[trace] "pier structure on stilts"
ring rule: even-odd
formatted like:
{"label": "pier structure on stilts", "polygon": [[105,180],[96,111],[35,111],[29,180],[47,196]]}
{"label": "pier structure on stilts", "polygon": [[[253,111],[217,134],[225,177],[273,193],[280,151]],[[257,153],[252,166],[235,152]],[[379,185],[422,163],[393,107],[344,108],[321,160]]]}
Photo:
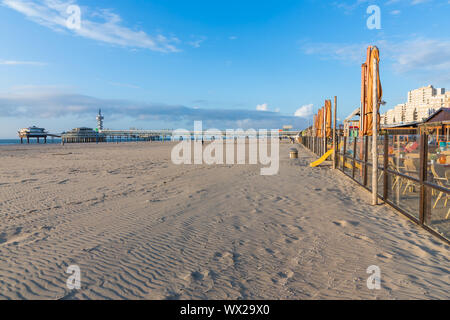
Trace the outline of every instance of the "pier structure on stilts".
{"label": "pier structure on stilts", "polygon": [[18,133],[22,145],[24,141],[25,138],[28,144],[30,143],[30,139],[36,139],[39,145],[40,141],[41,137],[44,141],[44,143],[47,143],[47,137],[60,137],[60,135],[52,134],[48,133],[45,129],[46,128],[41,128],[34,126],[26,128],[24,128],[19,130]]}

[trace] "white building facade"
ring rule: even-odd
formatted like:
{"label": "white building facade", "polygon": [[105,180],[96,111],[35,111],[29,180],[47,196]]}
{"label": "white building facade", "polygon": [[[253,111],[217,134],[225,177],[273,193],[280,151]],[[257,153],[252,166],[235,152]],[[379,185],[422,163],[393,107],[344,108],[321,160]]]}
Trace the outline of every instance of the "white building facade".
{"label": "white building facade", "polygon": [[383,114],[384,124],[396,124],[407,123],[417,121],[422,121],[441,108],[450,108],[450,92],[446,92],[445,88],[435,88],[431,85],[425,87],[419,88],[408,92],[408,98],[406,104],[400,104]]}

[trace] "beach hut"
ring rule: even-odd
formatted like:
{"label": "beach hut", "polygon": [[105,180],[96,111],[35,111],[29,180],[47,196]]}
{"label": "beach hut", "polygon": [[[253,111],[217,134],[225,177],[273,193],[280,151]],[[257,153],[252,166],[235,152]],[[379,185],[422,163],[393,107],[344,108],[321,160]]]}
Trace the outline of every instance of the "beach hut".
{"label": "beach hut", "polygon": [[435,135],[438,141],[445,139],[446,141],[450,141],[450,108],[441,108],[427,118],[422,123],[418,124],[420,134],[425,133],[429,135]]}

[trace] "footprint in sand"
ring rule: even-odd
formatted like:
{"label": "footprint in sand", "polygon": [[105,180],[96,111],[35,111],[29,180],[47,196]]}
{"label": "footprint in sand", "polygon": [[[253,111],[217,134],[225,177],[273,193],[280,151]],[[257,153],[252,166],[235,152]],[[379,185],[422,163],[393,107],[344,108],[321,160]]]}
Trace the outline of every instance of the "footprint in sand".
{"label": "footprint in sand", "polygon": [[209,278],[211,279],[215,279],[219,276],[217,274],[211,270],[206,270],[202,272],[198,271],[190,272],[181,277],[181,279],[182,279],[189,282],[189,283],[194,282],[198,282],[205,281]]}
{"label": "footprint in sand", "polygon": [[205,276],[201,273],[197,271],[193,272],[192,272],[190,276],[193,280],[198,281],[199,281],[203,280]]}
{"label": "footprint in sand", "polygon": [[359,222],[353,221],[340,220],[338,221],[333,221],[333,225],[334,224],[341,227],[346,227],[350,225],[353,226],[358,226],[359,224]]}
{"label": "footprint in sand", "polygon": [[373,243],[373,240],[366,236],[362,235],[354,234],[350,233],[346,233],[344,234],[355,239],[362,240],[372,243]]}
{"label": "footprint in sand", "polygon": [[[10,244],[17,245],[22,241],[26,239],[33,234],[29,233],[22,233],[22,227],[18,227],[12,232],[8,233],[4,232],[0,234],[0,245],[8,245]],[[38,233],[34,234],[38,236]]]}
{"label": "footprint in sand", "polygon": [[234,263],[233,254],[229,252],[222,253],[220,252],[216,252],[214,255],[214,260],[218,262],[225,268],[227,268],[233,265]]}
{"label": "footprint in sand", "polygon": [[391,254],[387,253],[380,253],[376,254],[376,257],[382,259],[392,259],[393,256]]}
{"label": "footprint in sand", "polygon": [[276,284],[278,284],[285,285],[289,279],[293,277],[294,273],[292,272],[294,271],[288,270],[285,272],[281,272],[277,273],[276,277],[272,278],[272,282]]}
{"label": "footprint in sand", "polygon": [[299,238],[295,236],[291,235],[283,235],[287,238],[284,239],[285,243],[290,244],[294,242],[300,241],[299,240]]}

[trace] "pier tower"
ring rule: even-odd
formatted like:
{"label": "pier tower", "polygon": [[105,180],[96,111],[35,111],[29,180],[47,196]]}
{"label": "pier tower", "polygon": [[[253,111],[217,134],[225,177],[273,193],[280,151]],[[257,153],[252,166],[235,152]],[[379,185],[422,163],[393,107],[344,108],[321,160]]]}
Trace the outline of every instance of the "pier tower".
{"label": "pier tower", "polygon": [[103,123],[104,117],[101,113],[101,109],[99,109],[99,112],[96,118],[97,122],[97,128],[99,131],[103,130]]}

